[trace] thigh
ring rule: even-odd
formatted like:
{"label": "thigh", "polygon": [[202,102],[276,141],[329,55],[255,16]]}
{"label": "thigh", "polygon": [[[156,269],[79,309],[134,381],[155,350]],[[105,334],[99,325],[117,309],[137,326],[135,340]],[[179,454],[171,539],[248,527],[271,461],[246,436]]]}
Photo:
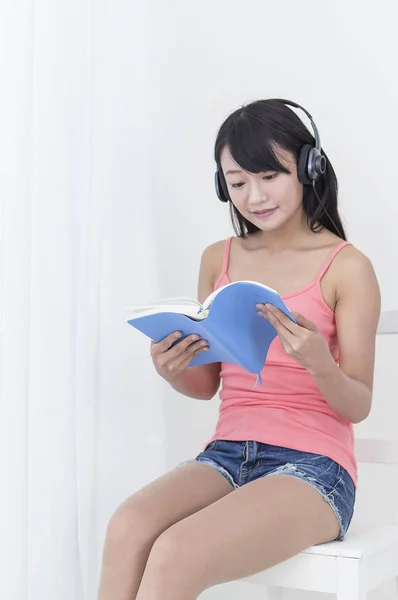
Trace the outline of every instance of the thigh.
{"label": "thigh", "polygon": [[139,538],[151,543],[164,531],[172,525],[218,500],[234,490],[231,484],[216,470],[208,466],[194,462],[190,462],[172,470],[150,483],[127,499],[117,510],[113,517],[109,526],[119,538],[118,533],[126,535],[129,531],[133,531],[135,540]]}
{"label": "thigh", "polygon": [[231,494],[197,513],[182,520],[160,536],[153,547],[152,560],[155,570],[163,564],[167,572],[175,565],[191,579],[200,582],[201,589],[245,577],[269,568],[297,554],[310,546],[335,539],[339,530],[335,514],[319,492],[310,485],[297,478],[283,475],[278,475],[256,480],[243,486]]}

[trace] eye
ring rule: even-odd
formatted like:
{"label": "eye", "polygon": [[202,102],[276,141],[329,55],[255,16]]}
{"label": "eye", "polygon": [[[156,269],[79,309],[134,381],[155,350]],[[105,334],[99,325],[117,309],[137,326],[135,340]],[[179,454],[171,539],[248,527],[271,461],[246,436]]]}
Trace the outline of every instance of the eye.
{"label": "eye", "polygon": [[[275,173],[268,174],[263,177],[266,181],[271,181],[275,179],[277,177],[278,173],[277,172]],[[236,183],[230,184],[230,187],[234,189],[239,189],[246,183],[242,182],[238,182],[240,183]]]}

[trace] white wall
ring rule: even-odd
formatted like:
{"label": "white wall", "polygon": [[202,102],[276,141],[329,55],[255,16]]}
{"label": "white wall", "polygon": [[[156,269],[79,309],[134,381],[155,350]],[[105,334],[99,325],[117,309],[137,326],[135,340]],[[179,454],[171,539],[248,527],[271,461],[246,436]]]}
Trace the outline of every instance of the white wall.
{"label": "white wall", "polygon": [[[380,282],[384,309],[398,310],[398,278],[394,275],[397,244],[398,203],[396,197],[395,141],[398,134],[396,114],[398,107],[395,55],[398,49],[395,27],[396,4],[393,0],[370,3],[336,0],[332,3],[290,0],[283,2],[203,0],[200,4],[176,0],[158,2],[152,34],[160,44],[152,50],[150,71],[155,95],[153,105],[154,164],[153,190],[159,263],[164,265],[161,282],[162,295],[195,295],[197,271],[201,252],[207,244],[231,234],[227,209],[217,201],[213,188],[213,146],[217,129],[227,114],[242,104],[262,97],[285,97],[303,104],[313,115],[320,130],[322,142],[339,176],[342,214],[351,240],[372,259]],[[218,410],[218,399],[208,403],[194,402],[165,388],[169,438],[169,465],[197,453],[213,430]],[[392,339],[379,343],[375,408],[367,423],[359,427],[359,433],[375,436],[395,437],[398,414],[396,387],[393,382]],[[209,590],[203,597],[214,599],[248,597],[248,589],[234,583]],[[380,600],[394,599],[392,588],[388,586],[371,596]],[[263,591],[252,588],[250,598],[264,598]],[[364,471],[363,485],[369,487],[370,475]]]}

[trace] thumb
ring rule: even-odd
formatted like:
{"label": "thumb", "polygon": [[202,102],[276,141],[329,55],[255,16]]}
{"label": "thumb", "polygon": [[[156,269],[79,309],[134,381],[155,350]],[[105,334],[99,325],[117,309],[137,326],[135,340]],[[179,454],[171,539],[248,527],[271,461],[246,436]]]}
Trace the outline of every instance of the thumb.
{"label": "thumb", "polygon": [[317,331],[318,329],[316,325],[311,321],[296,311],[293,311],[292,313],[296,320],[298,325],[299,325],[309,330],[313,331]]}

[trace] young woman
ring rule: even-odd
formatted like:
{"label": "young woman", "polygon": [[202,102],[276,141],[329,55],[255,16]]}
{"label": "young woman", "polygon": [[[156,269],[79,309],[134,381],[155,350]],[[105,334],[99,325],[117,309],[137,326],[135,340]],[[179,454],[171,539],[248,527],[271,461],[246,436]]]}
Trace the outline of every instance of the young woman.
{"label": "young woman", "polygon": [[262,100],[242,107],[229,116],[219,130],[215,147],[217,195],[229,204],[236,236],[213,244],[204,251],[199,276],[199,300],[203,301],[214,288],[242,279],[261,282],[277,290],[298,321],[294,323],[274,307],[258,305],[258,318],[268,319],[279,332],[270,349],[262,375],[263,385],[253,388],[253,376],[232,364],[213,364],[186,369],[196,353],[206,351],[207,342],[190,337],[176,343],[178,331],[159,343],[152,343],[151,351],[155,368],[177,391],[194,398],[210,401],[222,382],[220,414],[214,435],[201,453],[136,493],[118,509],[110,522],[105,545],[99,600],[195,600],[205,588],[253,574],[285,560],[312,545],[343,538],[353,515],[357,471],[353,448],[353,426],[367,417],[371,409],[376,332],[380,311],[380,292],[371,261],[347,241],[337,205],[337,181],[331,164],[321,148],[318,131],[311,118],[315,139],[286,100]]}

